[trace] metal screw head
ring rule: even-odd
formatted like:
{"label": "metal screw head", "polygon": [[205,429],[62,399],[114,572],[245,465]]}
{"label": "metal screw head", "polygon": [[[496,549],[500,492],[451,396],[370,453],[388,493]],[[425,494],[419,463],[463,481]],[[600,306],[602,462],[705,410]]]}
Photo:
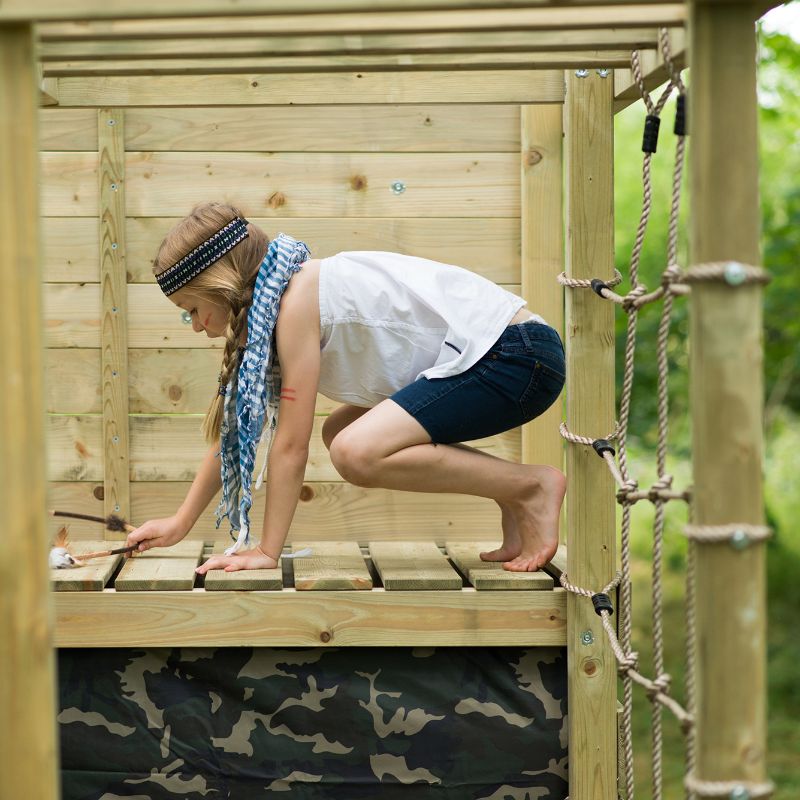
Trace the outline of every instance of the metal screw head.
{"label": "metal screw head", "polygon": [[589,629],[581,633],[581,640],[582,644],[587,645],[593,644],[594,640],[593,633]]}
{"label": "metal screw head", "polygon": [[111,249],[114,250],[118,249],[118,244],[115,242],[111,244]]}
{"label": "metal screw head", "polygon": [[601,78],[606,78],[608,77],[610,73],[610,69],[606,68],[598,68],[597,67],[596,72]]}
{"label": "metal screw head", "polygon": [[120,507],[117,503],[117,505],[115,505],[115,511],[118,512],[120,511]]}
{"label": "metal screw head", "polygon": [[734,787],[731,791],[729,795],[729,800],[750,800],[751,794],[745,786],[740,785]]}
{"label": "metal screw head", "polygon": [[109,119],[107,122],[108,125],[111,126],[115,125],[116,123],[117,122],[113,119]]}
{"label": "metal screw head", "polygon": [[732,286],[737,286],[742,284],[746,278],[746,273],[743,265],[737,262],[729,262],[724,269],[724,278],[727,283]]}
{"label": "metal screw head", "polygon": [[117,184],[115,183],[111,183],[110,188],[115,191],[117,190]]}
{"label": "metal screw head", "polygon": [[394,194],[399,195],[405,192],[406,186],[404,182],[398,180],[391,183],[391,190]]}
{"label": "metal screw head", "polygon": [[749,543],[749,537],[745,530],[738,529],[733,532],[730,541],[731,545],[734,549],[741,550],[745,549]]}
{"label": "metal screw head", "polygon": [[588,77],[589,73],[589,69],[579,69],[575,71],[575,73],[576,77],[580,78],[584,78]]}
{"label": "metal screw head", "polygon": [[112,442],[116,444],[117,443],[119,442],[119,436],[116,435],[112,437]]}
{"label": "metal screw head", "polygon": [[186,324],[190,324],[192,320],[191,317],[191,313],[188,311],[184,310],[181,314],[181,318],[182,322]]}

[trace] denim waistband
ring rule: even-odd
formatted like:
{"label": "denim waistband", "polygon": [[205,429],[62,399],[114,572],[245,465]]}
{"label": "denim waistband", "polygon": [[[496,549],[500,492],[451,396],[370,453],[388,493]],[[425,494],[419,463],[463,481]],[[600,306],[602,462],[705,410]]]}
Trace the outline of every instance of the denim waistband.
{"label": "denim waistband", "polygon": [[503,339],[510,342],[515,341],[524,343],[525,347],[530,347],[534,341],[551,341],[557,343],[563,347],[562,341],[557,331],[549,325],[533,320],[527,320],[520,323],[509,325],[502,334]]}

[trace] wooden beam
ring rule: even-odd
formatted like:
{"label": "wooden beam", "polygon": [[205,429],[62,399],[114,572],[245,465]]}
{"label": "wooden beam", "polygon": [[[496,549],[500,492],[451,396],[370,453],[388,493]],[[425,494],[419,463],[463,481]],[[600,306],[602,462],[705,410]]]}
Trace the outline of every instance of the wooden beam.
{"label": "wooden beam", "polygon": [[56,78],[49,77],[45,78],[41,63],[37,63],[37,80],[39,88],[39,105],[42,107],[58,106],[58,82]]}
{"label": "wooden beam", "polygon": [[630,53],[626,50],[592,50],[536,53],[518,53],[514,52],[414,55],[397,55],[317,56],[282,58],[218,58],[141,60],[121,61],[99,60],[67,62],[47,62],[43,65],[44,73],[49,79],[65,77],[188,75],[283,74],[332,73],[346,74],[355,71],[362,73],[390,72],[394,73],[448,71],[557,69],[625,66],[630,63]]}
{"label": "wooden beam", "polygon": [[[539,314],[563,336],[563,291],[556,277],[563,269],[562,170],[562,104],[523,106],[521,110],[521,264],[522,296],[527,299],[529,308]],[[558,428],[563,416],[563,404],[559,400],[539,418],[522,427],[522,462],[527,463],[545,463],[563,470],[564,448]]]}
{"label": "wooden beam", "polygon": [[[669,80],[669,74],[660,47],[653,50],[645,50],[640,53],[642,70],[644,82],[647,91],[651,92]],[[617,113],[641,98],[640,88],[633,78],[632,70],[628,68],[614,70],[614,94],[615,98],[614,111]],[[676,68],[680,70],[688,66],[688,38],[686,32],[682,29],[675,28],[670,31],[670,42],[673,62]]]}
{"label": "wooden beam", "polygon": [[0,284],[3,288],[3,310],[0,316],[0,389],[0,507],[14,529],[0,538],[0,765],[4,795],[42,800],[52,800],[58,796],[54,657],[52,652],[51,595],[48,589],[44,412],[41,286],[38,217],[38,99],[32,27],[28,24],[10,24],[0,23],[0,256]]}
{"label": "wooden beam", "polygon": [[[567,221],[567,273],[573,278],[612,278],[614,263],[613,182],[613,78],[592,73],[582,78],[568,72],[566,109]],[[570,780],[570,797],[574,800],[615,800],[617,796],[616,765],[616,701],[617,665],[598,616],[588,598],[568,592],[568,624]],[[567,425],[572,433],[595,438],[605,436],[614,426],[614,306],[586,289],[566,289]],[[567,573],[572,584],[599,592],[614,576],[616,547],[614,485],[606,466],[589,446],[567,445],[568,500],[567,505]]]}
{"label": "wooden beam", "polygon": [[[233,597],[221,591],[117,592],[60,592],[55,594],[57,647],[169,647],[242,646],[316,647],[379,646],[564,646],[566,625],[566,599],[564,589],[549,591],[481,592],[471,589],[452,591],[282,591],[246,591]],[[35,797],[28,789],[18,797]]]}
{"label": "wooden beam", "polygon": [[[757,283],[732,287],[722,281],[697,283],[692,286],[690,315],[691,337],[690,362],[694,484],[693,521],[696,525],[763,524],[762,464],[763,456],[763,412],[762,289]],[[732,260],[755,265],[761,264],[759,206],[755,30],[749,6],[708,6],[692,4],[692,48],[693,60],[690,98],[691,258],[692,264]],[[766,778],[766,614],[765,547],[763,543],[736,550],[728,544],[706,544],[694,543],[697,579],[696,680],[696,775],[704,781],[763,782]],[[698,791],[698,797],[717,796]]]}
{"label": "wooden beam", "polygon": [[[402,10],[408,12],[443,10],[461,10],[536,7],[548,8],[553,0],[190,0],[68,0],[38,0],[33,8],[29,0],[4,0],[0,10],[0,20],[94,20],[233,16],[294,14],[341,13],[355,12],[364,13]],[[561,0],[559,6],[609,6],[630,4],[628,0]],[[634,5],[647,5],[639,0]],[[652,0],[657,5],[662,0]],[[715,3],[723,0],[708,0]]]}
{"label": "wooden beam", "polygon": [[447,31],[487,31],[554,30],[562,31],[594,28],[665,27],[685,24],[687,8],[681,2],[663,5],[637,5],[579,8],[558,7],[473,9],[468,11],[418,11],[412,15],[401,11],[348,14],[281,15],[261,16],[93,21],[44,23],[36,27],[41,42],[207,37],[215,40],[262,35],[276,37],[319,34],[424,33]]}
{"label": "wooden beam", "polygon": [[99,109],[97,117],[99,149],[99,231],[101,310],[101,364],[104,470],[104,515],[116,514],[128,519],[130,514],[129,472],[130,468],[128,421],[129,406],[126,253],[125,244],[125,175],[124,112],[113,109]]}
{"label": "wooden beam", "polygon": [[523,70],[508,72],[490,71],[417,73],[349,73],[339,74],[311,73],[300,75],[193,76],[158,76],[146,81],[131,77],[91,78],[63,78],[59,80],[60,106],[199,106],[343,104],[469,103],[501,103],[562,102],[564,97],[563,72],[559,70]]}
{"label": "wooden beam", "polygon": [[139,39],[43,43],[40,48],[41,61],[107,60],[208,58],[218,60],[224,57],[253,58],[296,58],[302,56],[408,56],[426,54],[537,52],[606,49],[656,48],[658,32],[656,27],[638,27],[615,30],[528,31],[524,30],[496,32],[478,31],[430,33],[359,34],[233,37],[224,39],[207,37],[199,38]]}

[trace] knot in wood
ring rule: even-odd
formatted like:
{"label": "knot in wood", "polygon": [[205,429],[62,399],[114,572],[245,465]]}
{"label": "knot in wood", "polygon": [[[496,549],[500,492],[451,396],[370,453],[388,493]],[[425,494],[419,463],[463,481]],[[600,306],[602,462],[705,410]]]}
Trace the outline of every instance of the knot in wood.
{"label": "knot in wood", "polygon": [[315,495],[314,491],[312,487],[305,484],[301,487],[299,497],[300,501],[307,502],[313,499]]}
{"label": "knot in wood", "polygon": [[332,634],[328,631],[323,631],[320,635],[320,640],[324,643],[328,643],[330,642],[332,638]]}
{"label": "knot in wood", "polygon": [[350,188],[355,191],[361,191],[367,189],[367,178],[362,175],[356,175],[350,178]]}
{"label": "knot in wood", "polygon": [[169,387],[168,391],[168,395],[171,401],[176,402],[180,400],[182,396],[182,390],[180,386],[174,384]]}
{"label": "knot in wood", "polygon": [[543,156],[541,152],[537,150],[533,149],[527,152],[525,160],[527,166],[534,166],[539,163],[543,160]]}
{"label": "knot in wood", "polygon": [[286,197],[283,193],[278,191],[272,194],[269,198],[267,202],[268,206],[273,209],[276,209],[286,204]]}
{"label": "knot in wood", "polygon": [[104,500],[104,486],[99,485],[94,487],[93,491],[93,495],[96,499],[101,501]]}

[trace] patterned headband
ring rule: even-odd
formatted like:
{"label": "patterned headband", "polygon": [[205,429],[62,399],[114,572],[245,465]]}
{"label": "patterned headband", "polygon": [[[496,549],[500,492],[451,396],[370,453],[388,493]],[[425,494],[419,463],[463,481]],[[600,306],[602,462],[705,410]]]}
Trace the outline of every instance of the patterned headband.
{"label": "patterned headband", "polygon": [[247,229],[247,220],[236,217],[169,268],[155,277],[164,294],[168,296],[184,286],[249,235]]}

